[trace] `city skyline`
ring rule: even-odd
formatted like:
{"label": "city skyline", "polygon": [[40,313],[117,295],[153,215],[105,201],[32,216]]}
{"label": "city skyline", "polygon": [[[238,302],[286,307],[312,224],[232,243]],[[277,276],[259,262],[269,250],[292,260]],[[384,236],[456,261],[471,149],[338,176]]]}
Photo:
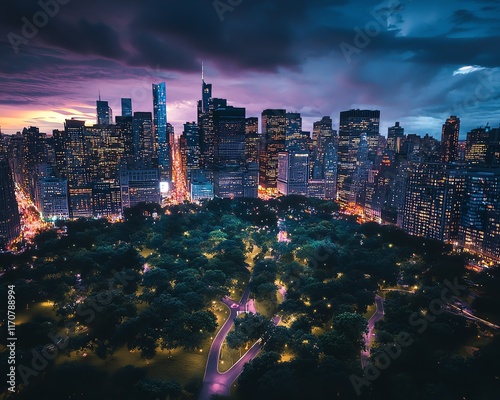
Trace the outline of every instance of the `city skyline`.
{"label": "city skyline", "polygon": [[0,286],[5,294],[1,321],[4,343],[0,356],[8,369],[0,393],[15,400],[138,400],[301,400],[305,399],[378,400],[492,399],[498,397],[500,346],[500,57],[500,0],[251,0],[104,0],[21,0],[4,4],[0,16]]}
{"label": "city skyline", "polygon": [[[322,2],[271,2],[267,4],[243,1],[222,11],[209,2],[188,1],[174,7],[163,2],[150,7],[124,3],[91,4],[92,15],[78,2],[58,2],[57,9],[31,39],[21,36],[24,23],[41,11],[37,3],[8,5],[0,20],[2,24],[0,73],[2,110],[0,124],[4,133],[12,134],[32,124],[47,132],[58,129],[66,118],[92,119],[94,112],[94,99],[100,94],[118,114],[120,98],[132,98],[136,110],[151,111],[150,83],[167,82],[169,119],[178,132],[186,121],[196,121],[196,102],[199,96],[199,80],[203,60],[206,81],[215,85],[214,97],[232,99],[234,106],[247,108],[247,115],[259,116],[263,109],[277,107],[302,113],[305,130],[311,130],[313,122],[328,114],[337,127],[339,111],[353,108],[381,110],[381,134],[397,120],[411,133],[440,137],[442,121],[452,114],[462,119],[461,139],[472,129],[486,125],[497,126],[499,70],[497,54],[491,50],[498,39],[498,29],[494,23],[500,9],[494,3],[462,1],[439,5],[428,2],[396,1],[378,3],[338,1],[328,7]],[[128,28],[124,22],[136,13],[138,18]],[[114,18],[104,17],[113,9]],[[60,29],[64,29],[69,33],[60,36]]]}

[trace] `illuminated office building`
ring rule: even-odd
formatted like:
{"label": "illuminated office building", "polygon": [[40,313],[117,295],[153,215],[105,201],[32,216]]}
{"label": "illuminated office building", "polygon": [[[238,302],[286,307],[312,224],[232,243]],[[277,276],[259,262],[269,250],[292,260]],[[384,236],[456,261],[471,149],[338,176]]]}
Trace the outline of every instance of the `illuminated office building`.
{"label": "illuminated office building", "polygon": [[142,202],[149,203],[160,203],[160,186],[158,170],[157,169],[145,170],[129,170],[122,168],[120,175],[120,185],[121,193],[122,211],[128,208],[133,207]]}
{"label": "illuminated office building", "polygon": [[172,178],[172,162],[170,136],[167,126],[166,90],[166,85],[164,82],[159,84],[153,84],[153,101],[154,131],[156,154],[158,158],[158,164],[160,175],[160,181],[165,182],[171,182]]}
{"label": "illuminated office building", "polygon": [[246,119],[245,140],[245,151],[246,155],[245,157],[247,163],[259,163],[259,146],[261,137],[258,132],[258,117],[251,117]]}
{"label": "illuminated office building", "polygon": [[403,127],[401,127],[399,122],[396,122],[394,126],[388,128],[387,147],[391,151],[395,153],[399,153],[401,148],[402,143],[404,139],[404,133],[405,131]]}
{"label": "illuminated office building", "polygon": [[92,204],[94,217],[99,218],[115,218],[120,216],[122,212],[121,201],[121,188],[117,181],[112,181],[108,182],[94,182],[92,185]]}
{"label": "illuminated office building", "polygon": [[136,168],[141,169],[149,169],[153,168],[153,164],[156,157],[155,135],[154,135],[152,115],[150,112],[135,112],[134,115],[132,125],[133,138],[135,162]]}
{"label": "illuminated office building", "polygon": [[442,128],[441,145],[441,150],[442,162],[448,163],[453,162],[457,160],[458,152],[458,144],[460,125],[460,119],[455,116],[450,116],[446,121]]}
{"label": "illuminated office building", "polygon": [[475,169],[471,170],[466,173],[465,187],[462,205],[461,222],[459,232],[459,244],[469,251],[480,253],[500,262],[500,168],[493,169]]}
{"label": "illuminated office building", "polygon": [[472,165],[485,165],[487,160],[488,150],[491,140],[490,128],[488,126],[484,128],[482,127],[474,129],[467,133],[466,145],[465,152],[465,160]]}
{"label": "illuminated office building", "polygon": [[286,133],[287,121],[286,114],[286,110],[282,109],[268,109],[263,111],[262,116],[262,129],[263,139],[260,154],[260,164],[259,185],[264,189],[271,192],[277,192],[278,157],[279,153],[285,151]]}
{"label": "illuminated office building", "polygon": [[355,173],[357,168],[358,158],[358,153],[361,136],[365,133],[368,146],[368,160],[374,161],[378,151],[380,111],[376,110],[349,110],[340,113],[340,121],[338,143],[338,197],[341,202],[352,204],[356,202],[356,198]]}
{"label": "illuminated office building", "polygon": [[39,131],[39,128],[35,127],[31,127],[23,129],[22,172],[23,181],[21,181],[23,189],[33,200],[36,196],[36,185],[39,178],[38,168],[40,164],[47,162],[46,141],[46,134]]}
{"label": "illuminated office building", "polygon": [[112,109],[109,106],[108,101],[103,101],[99,98],[100,99],[96,101],[97,111],[97,124],[100,125],[108,125],[113,123]]}
{"label": "illuminated office building", "polygon": [[19,214],[18,207],[15,195],[14,183],[11,169],[6,154],[0,154],[0,249],[2,250],[6,249],[8,245],[20,235],[21,229],[20,215]]}
{"label": "illuminated office building", "polygon": [[460,206],[464,190],[465,177],[463,170],[453,168],[441,163],[417,163],[412,166],[406,188],[403,218],[403,229],[410,234],[447,242],[453,242],[457,240],[461,213]]}
{"label": "illuminated office building", "polygon": [[185,123],[183,133],[181,136],[180,140],[182,159],[182,164],[184,169],[187,182],[191,181],[193,175],[200,170],[201,161],[200,156],[201,156],[200,141],[200,133],[198,125],[194,122],[190,123]]}
{"label": "illuminated office building", "polygon": [[130,98],[122,98],[121,101],[121,109],[122,113],[121,116],[124,117],[131,117],[133,116],[132,109],[132,99]]}
{"label": "illuminated office building", "polygon": [[278,175],[277,186],[278,192],[284,195],[289,195],[293,194],[307,196],[308,190],[309,164],[309,154],[307,151],[295,150],[291,150],[287,152],[280,152],[278,155]]}
{"label": "illuminated office building", "polygon": [[40,199],[39,210],[44,221],[63,220],[69,218],[70,214],[69,210],[68,191],[68,184],[66,179],[51,177],[47,177],[40,180]]}

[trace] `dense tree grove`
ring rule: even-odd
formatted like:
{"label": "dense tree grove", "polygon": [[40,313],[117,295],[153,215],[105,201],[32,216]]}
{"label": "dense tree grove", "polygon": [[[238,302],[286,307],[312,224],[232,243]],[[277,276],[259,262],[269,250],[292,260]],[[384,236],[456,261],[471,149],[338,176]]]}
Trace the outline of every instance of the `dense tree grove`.
{"label": "dense tree grove", "polygon": [[[155,359],[160,351],[199,353],[217,331],[216,307],[226,295],[233,298],[248,286],[262,314],[245,314],[236,319],[233,331],[226,337],[229,349],[246,349],[260,339],[263,351],[245,367],[239,379],[235,399],[458,399],[494,399],[489,395],[500,391],[500,341],[491,331],[452,311],[468,301],[477,312],[490,317],[498,314],[500,279],[497,270],[473,275],[465,269],[466,259],[443,244],[409,236],[394,227],[368,223],[360,225],[351,218],[339,216],[336,203],[290,195],[276,200],[242,199],[216,199],[199,205],[186,203],[162,209],[157,205],[143,204],[127,211],[123,223],[112,224],[105,220],[61,222],[58,228],[38,234],[35,248],[20,255],[0,254],[3,290],[8,285],[16,285],[17,309],[28,309],[40,303],[53,305],[54,317],[35,315],[17,326],[18,362],[31,368],[17,379],[28,383],[15,398],[88,399],[195,399],[203,376],[191,376],[182,385],[166,375],[160,379],[150,376],[145,368],[129,365],[109,372],[95,365],[74,361],[73,354],[90,353],[105,361],[124,349],[138,353],[145,362]],[[377,293],[384,296],[384,319],[377,323],[369,364],[372,370],[361,370],[360,355],[365,346],[368,319]],[[436,305],[446,287],[454,297],[448,302]],[[35,355],[43,355],[44,368],[32,369]],[[7,365],[7,351],[2,351],[2,364]],[[7,335],[4,322],[1,334]]]}

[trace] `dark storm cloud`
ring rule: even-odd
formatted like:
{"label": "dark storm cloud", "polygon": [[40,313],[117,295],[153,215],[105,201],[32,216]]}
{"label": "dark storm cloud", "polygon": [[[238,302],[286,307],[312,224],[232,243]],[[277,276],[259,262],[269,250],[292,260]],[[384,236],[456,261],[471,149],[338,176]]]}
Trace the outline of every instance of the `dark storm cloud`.
{"label": "dark storm cloud", "polygon": [[118,32],[111,27],[102,22],[91,22],[85,19],[81,19],[75,23],[67,23],[63,20],[53,24],[43,32],[43,40],[49,44],[55,44],[59,47],[66,49],[81,55],[91,55],[100,56],[104,58],[119,59],[126,57],[126,53],[122,46]]}
{"label": "dark storm cloud", "polygon": [[454,12],[452,16],[452,22],[459,24],[470,22],[474,22],[480,20],[474,13],[468,10],[467,10],[462,9],[454,11]]}
{"label": "dark storm cloud", "polygon": [[[451,92],[462,98],[472,97],[477,72],[466,76],[452,76],[461,67],[475,65],[491,69],[500,66],[500,54],[496,49],[500,40],[499,5],[497,0],[459,0],[452,2],[397,0],[243,0],[220,17],[212,0],[147,0],[143,1],[95,0],[70,0],[68,4],[60,6],[57,14],[26,44],[22,44],[18,55],[11,47],[7,36],[10,31],[20,36],[24,17],[29,20],[41,9],[37,0],[5,2],[0,13],[0,104],[25,105],[55,100],[51,111],[64,110],[64,99],[79,99],[90,91],[89,82],[101,88],[113,87],[113,92],[127,97],[139,92],[150,95],[150,82],[160,79],[178,83],[177,90],[184,96],[177,99],[180,105],[194,101],[182,87],[199,71],[202,59],[210,67],[213,78],[220,78],[229,88],[223,94],[249,106],[261,107],[256,98],[274,102],[268,106],[298,108],[306,115],[337,112],[351,106],[368,105],[388,110],[385,115],[392,119],[400,115],[415,116],[424,111],[439,119],[454,107]],[[365,31],[366,24],[375,24],[381,32],[369,37],[367,45],[355,46],[357,30]],[[357,49],[349,64],[340,48],[340,43],[347,43]],[[496,101],[493,95],[488,101]]]}
{"label": "dark storm cloud", "polygon": [[[112,59],[131,65],[153,65],[158,64],[181,71],[192,71],[200,56],[212,59],[223,69],[244,68],[259,70],[275,70],[278,66],[293,67],[302,63],[299,46],[305,42],[314,47],[310,39],[314,31],[315,18],[322,8],[345,5],[346,1],[303,0],[297,1],[278,0],[272,1],[244,1],[232,11],[225,13],[225,20],[221,21],[212,1],[198,0],[170,1],[151,0],[142,3],[117,1],[102,2],[73,0],[67,6],[61,6],[58,14],[40,32],[32,41],[54,48],[67,50],[77,55],[86,55]],[[2,31],[20,34],[23,16],[29,19],[41,9],[36,1],[28,1],[21,4],[7,4],[0,18]]]}

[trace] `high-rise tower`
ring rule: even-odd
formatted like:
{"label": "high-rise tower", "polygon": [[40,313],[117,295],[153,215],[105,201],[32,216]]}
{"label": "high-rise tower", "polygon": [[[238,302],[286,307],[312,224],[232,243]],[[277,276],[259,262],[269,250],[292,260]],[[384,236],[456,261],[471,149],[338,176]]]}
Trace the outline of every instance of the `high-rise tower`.
{"label": "high-rise tower", "polygon": [[262,116],[262,130],[264,143],[261,149],[260,158],[260,168],[259,185],[266,190],[276,191],[277,187],[278,157],[279,153],[285,150],[287,120],[286,115],[286,110],[282,109],[268,109],[263,111]]}
{"label": "high-rise tower", "polygon": [[157,149],[158,163],[160,174],[160,180],[169,182],[172,178],[172,165],[170,139],[167,130],[167,118],[166,95],[166,86],[165,82],[158,84],[152,84],[153,92],[154,124],[155,148]]}
{"label": "high-rise tower", "polygon": [[460,126],[460,119],[455,116],[450,116],[446,121],[442,128],[441,147],[441,153],[442,161],[446,163],[450,162],[454,162],[457,158],[458,154],[458,142]]}
{"label": "high-rise tower", "polygon": [[123,98],[122,97],[121,102],[122,117],[131,117],[133,116],[132,111],[132,99],[130,98]]}
{"label": "high-rise tower", "polygon": [[[339,167],[338,170],[338,192],[339,200],[344,203],[356,203],[356,193],[352,184],[357,165],[359,144],[363,134],[366,134],[366,138],[368,145],[368,156],[373,157],[377,150],[378,146],[380,111],[376,110],[349,110],[340,113],[338,156]],[[377,140],[377,147],[373,144]]]}
{"label": "high-rise tower", "polygon": [[112,110],[109,106],[108,101],[102,101],[99,95],[99,101],[98,99],[96,103],[97,109],[97,124],[102,125],[108,125],[113,123]]}

